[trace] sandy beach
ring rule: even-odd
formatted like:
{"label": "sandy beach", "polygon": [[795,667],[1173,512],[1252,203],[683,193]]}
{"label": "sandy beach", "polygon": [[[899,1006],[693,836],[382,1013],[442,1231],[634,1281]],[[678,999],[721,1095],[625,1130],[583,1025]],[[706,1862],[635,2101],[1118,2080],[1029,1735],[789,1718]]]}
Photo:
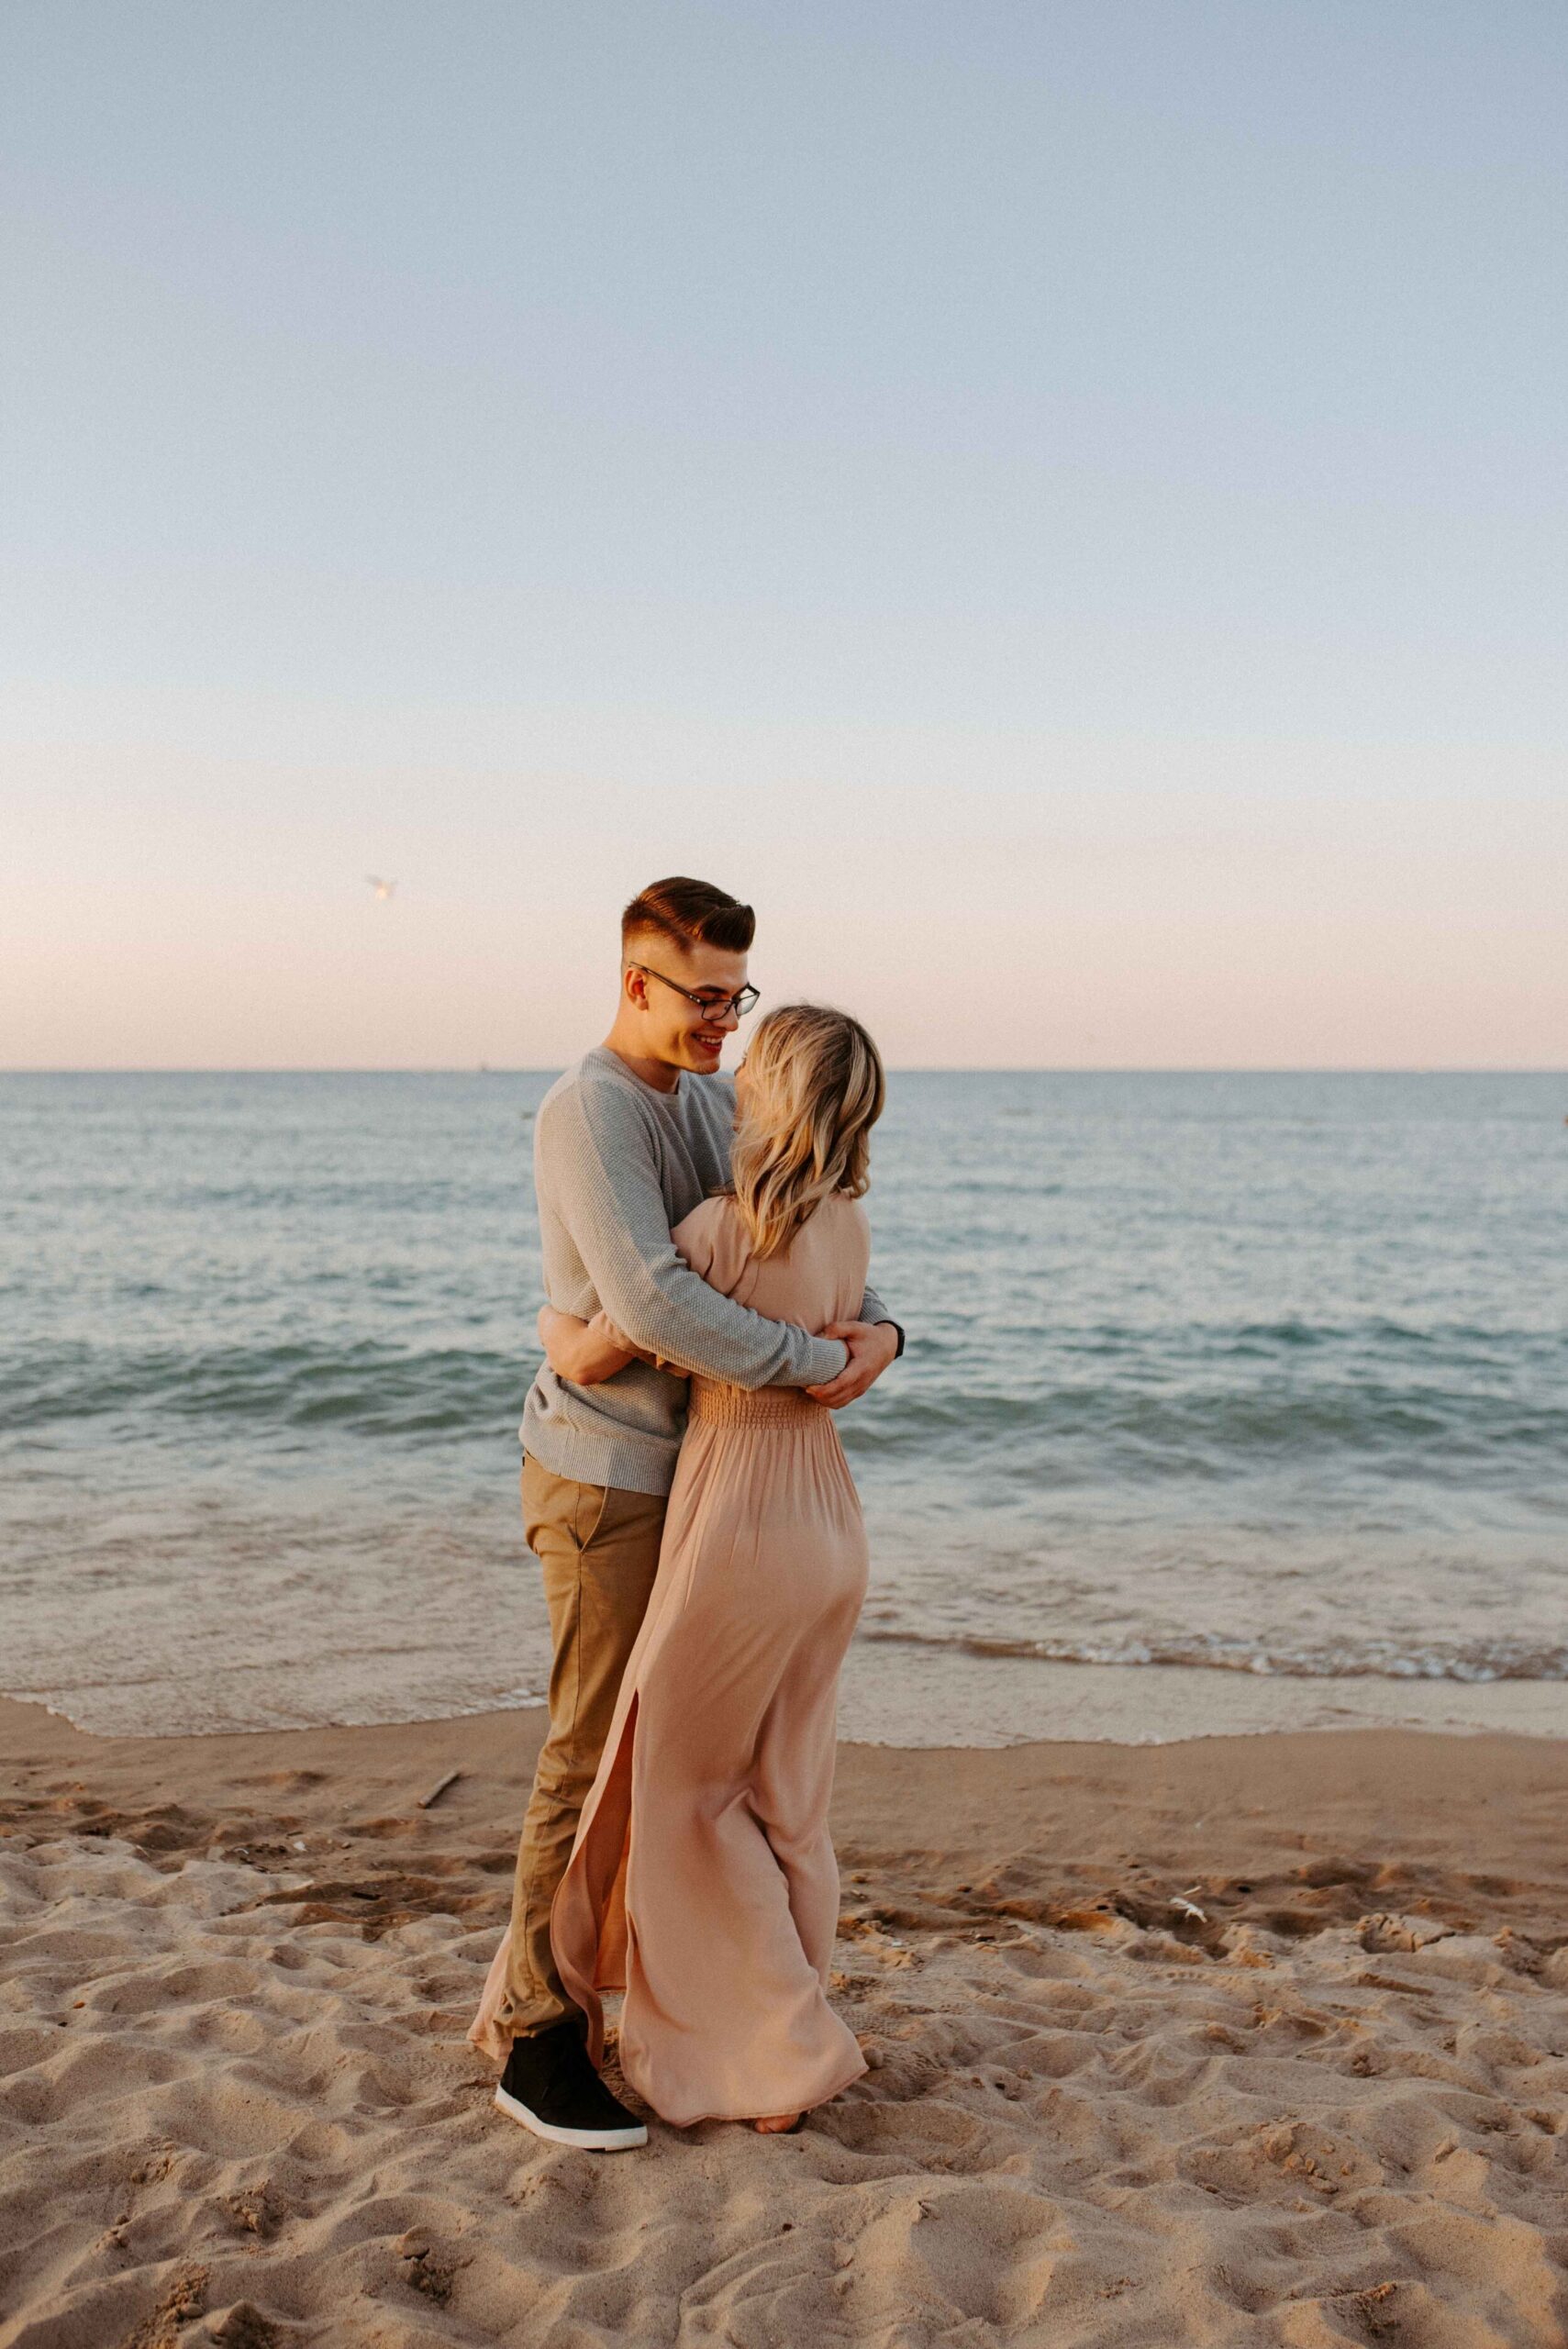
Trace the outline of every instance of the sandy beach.
{"label": "sandy beach", "polygon": [[501,2118],[463,2033],[506,1903],[512,1835],[541,1726],[539,1714],[196,1739],[95,1739],[34,1706],[0,1705],[4,1795],[3,2349],[143,2349],[213,2340],[235,2348],[434,2349],[437,2343],[734,2343],[1173,2349],[1173,2343],[1423,2343],[1423,2349],[1556,2349],[1568,2333],[1568,1742],[1375,1728],[1195,1740],[1155,1747],[1052,1742],[988,1752],[842,1747],[835,1812],[845,1891],[837,1989],[873,2068],[798,2136],[764,2141],[738,2127],[653,2128],[646,2153],[611,2158],[548,2148]]}

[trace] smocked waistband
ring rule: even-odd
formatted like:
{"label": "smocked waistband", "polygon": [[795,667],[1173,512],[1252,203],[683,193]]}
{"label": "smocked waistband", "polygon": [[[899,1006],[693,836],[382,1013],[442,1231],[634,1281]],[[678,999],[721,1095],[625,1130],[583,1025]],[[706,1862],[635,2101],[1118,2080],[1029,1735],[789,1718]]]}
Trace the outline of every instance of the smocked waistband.
{"label": "smocked waistband", "polygon": [[796,1425],[823,1419],[826,1408],[813,1401],[802,1389],[776,1387],[749,1390],[720,1382],[694,1377],[691,1383],[689,1413],[692,1420],[706,1424],[750,1426]]}

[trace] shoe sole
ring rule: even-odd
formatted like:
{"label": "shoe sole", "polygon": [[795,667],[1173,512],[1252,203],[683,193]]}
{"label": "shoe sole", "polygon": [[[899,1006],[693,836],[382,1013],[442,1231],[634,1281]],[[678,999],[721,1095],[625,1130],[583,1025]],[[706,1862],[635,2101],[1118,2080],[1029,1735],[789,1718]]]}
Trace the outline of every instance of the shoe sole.
{"label": "shoe sole", "polygon": [[607,2152],[634,2149],[648,2143],[647,2128],[639,2123],[621,2130],[574,2130],[549,2123],[530,2110],[526,2105],[498,2086],[493,2099],[499,2110],[543,2140],[573,2148]]}

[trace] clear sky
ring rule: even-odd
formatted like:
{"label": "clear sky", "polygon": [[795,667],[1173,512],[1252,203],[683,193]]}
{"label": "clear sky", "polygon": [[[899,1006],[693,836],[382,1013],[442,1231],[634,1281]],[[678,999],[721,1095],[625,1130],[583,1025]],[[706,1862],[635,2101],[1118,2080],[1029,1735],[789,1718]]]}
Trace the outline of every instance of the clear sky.
{"label": "clear sky", "polygon": [[695,871],[756,903],[758,983],[848,1003],[900,1064],[1562,1066],[1568,1063],[1568,14],[1556,0],[12,0],[0,75],[5,277],[0,1065],[558,1065],[608,1023],[618,902],[658,874]]}

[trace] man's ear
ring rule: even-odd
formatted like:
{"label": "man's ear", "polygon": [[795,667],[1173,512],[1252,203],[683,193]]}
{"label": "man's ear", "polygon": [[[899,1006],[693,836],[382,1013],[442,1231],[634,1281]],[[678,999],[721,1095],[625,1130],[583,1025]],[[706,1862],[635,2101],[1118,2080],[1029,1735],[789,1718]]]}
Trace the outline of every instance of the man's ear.
{"label": "man's ear", "polygon": [[623,969],[622,980],[623,998],[641,1008],[646,1008],[648,999],[648,982],[645,974],[636,967],[628,965]]}

